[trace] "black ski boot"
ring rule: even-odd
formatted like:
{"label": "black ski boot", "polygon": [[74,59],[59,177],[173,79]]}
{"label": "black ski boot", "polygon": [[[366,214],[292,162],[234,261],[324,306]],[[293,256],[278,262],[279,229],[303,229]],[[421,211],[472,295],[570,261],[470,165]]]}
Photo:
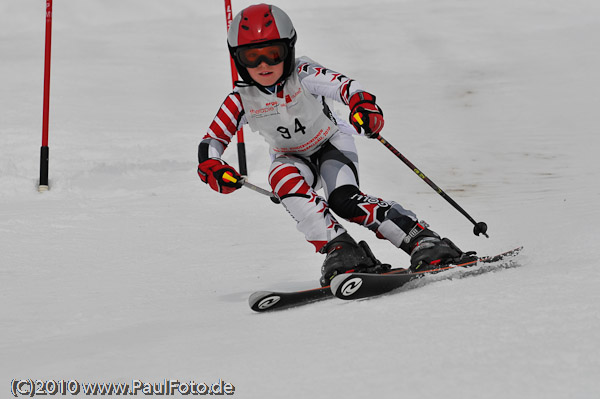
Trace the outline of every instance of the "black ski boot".
{"label": "black ski boot", "polygon": [[357,244],[355,240],[347,233],[343,233],[326,244],[319,252],[325,253],[326,257],[321,269],[322,275],[320,280],[321,286],[328,286],[335,275],[352,272],[381,273],[390,269],[390,265],[383,264],[376,259],[366,242],[362,241]]}
{"label": "black ski boot", "polygon": [[424,271],[438,268],[444,265],[462,263],[477,259],[474,252],[463,253],[452,241],[447,238],[442,238],[436,233],[428,229],[428,225],[423,222],[418,222],[410,231],[403,241],[400,247],[411,256],[411,263],[410,270],[413,272]]}

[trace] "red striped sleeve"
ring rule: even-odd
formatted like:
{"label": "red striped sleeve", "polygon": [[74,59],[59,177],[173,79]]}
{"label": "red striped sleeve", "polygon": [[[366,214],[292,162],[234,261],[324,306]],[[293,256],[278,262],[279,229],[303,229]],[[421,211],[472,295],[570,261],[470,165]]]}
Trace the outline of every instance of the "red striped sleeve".
{"label": "red striped sleeve", "polygon": [[233,137],[239,128],[240,121],[243,114],[243,107],[239,93],[233,92],[227,96],[209,127],[204,139],[210,138],[215,139],[221,142],[226,146],[230,143]]}

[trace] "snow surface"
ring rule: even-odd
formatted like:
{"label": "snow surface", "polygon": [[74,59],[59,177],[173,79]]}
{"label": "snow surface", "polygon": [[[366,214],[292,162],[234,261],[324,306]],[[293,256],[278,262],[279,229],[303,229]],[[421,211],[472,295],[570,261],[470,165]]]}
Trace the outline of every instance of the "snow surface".
{"label": "snow surface", "polygon": [[[312,288],[317,282],[322,255],[314,254],[284,210],[246,188],[226,197],[201,184],[195,172],[197,144],[231,86],[222,2],[183,0],[63,0],[54,3],[50,136],[50,192],[38,193],[45,1],[21,0],[0,3],[0,393],[7,398],[12,378],[121,382],[173,379],[213,382],[220,378],[235,385],[235,398],[600,398],[600,272],[598,267],[600,144],[600,3],[596,0],[403,0],[399,1],[313,0],[279,2],[294,20],[299,36],[297,51],[358,80],[377,96],[386,116],[385,137],[478,220],[488,223],[490,239],[473,236],[470,223],[377,142],[358,138],[363,190],[401,203],[463,247],[488,255],[524,244],[522,267],[458,280],[446,280],[380,298],[350,303],[333,300],[277,313],[254,314],[246,300],[253,290]],[[264,187],[269,163],[265,143],[256,135],[246,132],[251,181]],[[345,223],[356,239],[367,239],[380,259],[403,266],[409,257],[364,229]],[[236,164],[236,152],[232,146],[225,159]],[[251,3],[233,0],[235,12]]]}

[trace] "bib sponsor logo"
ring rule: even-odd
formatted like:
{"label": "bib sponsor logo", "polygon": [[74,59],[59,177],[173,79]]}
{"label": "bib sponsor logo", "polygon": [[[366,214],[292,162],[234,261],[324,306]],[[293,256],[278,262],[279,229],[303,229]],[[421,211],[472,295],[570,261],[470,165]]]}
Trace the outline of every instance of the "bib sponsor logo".
{"label": "bib sponsor logo", "polygon": [[275,115],[279,114],[278,109],[278,103],[276,102],[274,103],[268,103],[264,108],[256,109],[250,109],[249,112],[251,116],[255,118],[259,118],[271,115]]}
{"label": "bib sponsor logo", "polygon": [[273,101],[267,102],[263,108],[257,109],[250,109],[249,112],[252,117],[260,117],[279,114],[278,107],[285,107],[291,104],[302,92],[302,88],[300,88],[294,93],[285,95],[284,101],[281,102],[277,101]]}

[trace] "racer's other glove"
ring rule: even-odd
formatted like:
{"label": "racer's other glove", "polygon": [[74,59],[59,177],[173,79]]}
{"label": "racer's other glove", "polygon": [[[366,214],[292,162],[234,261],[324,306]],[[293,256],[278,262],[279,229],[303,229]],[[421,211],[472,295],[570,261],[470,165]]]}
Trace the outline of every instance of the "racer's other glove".
{"label": "racer's other glove", "polygon": [[380,107],[375,103],[376,97],[370,93],[362,91],[363,92],[358,92],[351,96],[349,100],[350,114],[349,118],[351,123],[359,133],[361,133],[370,138],[376,138],[381,131],[384,125],[383,113]]}
{"label": "racer's other glove", "polygon": [[198,164],[198,174],[201,180],[209,185],[214,190],[224,194],[228,194],[242,187],[241,176],[235,169],[219,158],[210,158]]}

